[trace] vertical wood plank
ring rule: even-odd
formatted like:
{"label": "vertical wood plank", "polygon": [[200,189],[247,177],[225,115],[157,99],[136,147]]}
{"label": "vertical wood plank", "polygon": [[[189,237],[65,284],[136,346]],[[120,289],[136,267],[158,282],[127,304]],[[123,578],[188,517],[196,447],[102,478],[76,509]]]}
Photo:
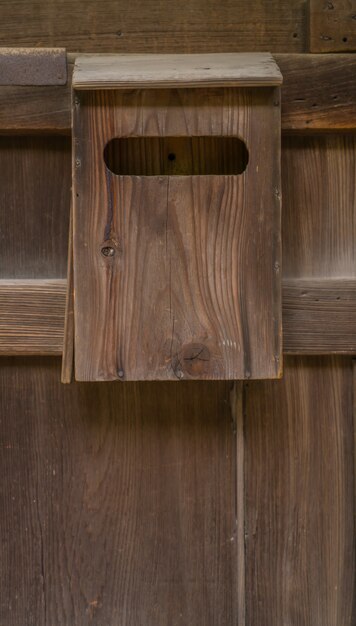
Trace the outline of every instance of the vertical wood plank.
{"label": "vertical wood plank", "polygon": [[71,205],[70,214],[69,233],[67,274],[66,297],[66,302],[63,346],[62,361],[61,380],[64,384],[72,382],[74,365],[74,293],[73,270],[73,210]]}
{"label": "vertical wood plank", "polygon": [[0,561],[0,623],[13,626],[83,625],[164,626],[168,624],[223,626],[237,623],[236,575],[236,477],[235,438],[229,403],[229,386],[225,383],[184,382],[179,386],[168,383],[132,384],[121,385],[117,383],[60,385],[60,359],[48,358],[26,360],[5,358],[1,361],[0,378],[1,427],[0,484]]}
{"label": "vertical wood plank", "polygon": [[355,277],[356,273],[356,136],[352,134],[338,135],[284,137],[282,145],[283,223],[283,277],[348,278]]}
{"label": "vertical wood plank", "polygon": [[246,622],[246,598],[245,575],[246,562],[245,561],[245,497],[244,448],[244,388],[242,382],[234,382],[230,395],[231,410],[236,440],[236,520],[237,562],[236,567],[237,587],[236,591],[237,599],[237,626],[245,626]]}
{"label": "vertical wood plank", "polygon": [[[150,380],[275,378],[281,375],[280,94],[278,89],[199,88],[193,89],[87,91],[75,93],[74,110],[74,196],[75,374],[77,380]],[[239,176],[219,174],[210,176],[181,175],[123,176],[109,173],[103,158],[105,146],[115,137],[204,137],[241,137],[248,147],[249,159],[246,170]],[[209,146],[216,145],[210,141],[201,158],[209,160]],[[155,142],[140,143],[150,149]]]}
{"label": "vertical wood plank", "polygon": [[245,452],[246,533],[246,601],[248,626],[259,626],[263,624],[302,624],[306,626],[353,626],[352,616],[355,588],[355,561],[353,459],[353,375],[351,359],[332,357],[306,358],[297,357],[286,359],[284,380],[280,382],[247,383],[246,387]]}
{"label": "vertical wood plank", "polygon": [[0,167],[1,175],[0,198],[0,231],[1,235],[0,258],[0,278],[61,278],[66,276],[71,171],[70,158],[70,138],[61,136],[1,136],[0,141]]}

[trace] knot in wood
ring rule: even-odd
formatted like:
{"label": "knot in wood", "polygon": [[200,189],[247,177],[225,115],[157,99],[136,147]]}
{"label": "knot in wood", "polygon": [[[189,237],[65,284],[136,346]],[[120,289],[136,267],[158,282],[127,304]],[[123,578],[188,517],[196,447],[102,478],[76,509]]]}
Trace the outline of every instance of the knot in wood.
{"label": "knot in wood", "polygon": [[204,377],[209,372],[211,357],[209,349],[203,343],[190,343],[183,346],[177,357],[174,370],[178,378],[182,378],[186,376],[196,378]]}

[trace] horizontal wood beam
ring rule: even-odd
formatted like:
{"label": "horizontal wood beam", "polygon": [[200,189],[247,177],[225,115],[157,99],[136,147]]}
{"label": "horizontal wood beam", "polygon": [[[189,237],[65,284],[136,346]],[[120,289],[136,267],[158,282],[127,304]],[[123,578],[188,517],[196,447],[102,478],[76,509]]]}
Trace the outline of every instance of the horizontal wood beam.
{"label": "horizontal wood beam", "polygon": [[[342,279],[337,280],[321,279],[289,279],[283,281],[283,320],[284,354],[356,354],[356,280]],[[0,355],[62,355],[66,290],[66,279],[52,279],[50,280],[0,280]]]}
{"label": "horizontal wood beam", "polygon": [[310,51],[318,53],[343,52],[356,51],[356,6],[352,0],[309,0],[309,17]]}
{"label": "horizontal wood beam", "polygon": [[[356,56],[351,54],[331,54],[323,56],[316,54],[277,54],[275,57],[281,69],[284,79],[282,90],[282,131],[287,132],[304,132],[347,131],[356,129]],[[75,55],[70,53],[67,57],[68,65],[68,80],[66,85],[45,87],[41,86],[0,86],[0,132],[62,132],[69,133],[71,129],[71,79]]]}
{"label": "horizontal wood beam", "polygon": [[286,132],[301,132],[310,131],[314,132],[345,131],[356,129],[356,55],[348,54],[331,54],[323,56],[316,54],[282,54],[275,57],[283,75],[282,98],[282,130]]}
{"label": "horizontal wood beam", "polygon": [[292,354],[326,354],[330,353],[351,354],[356,354],[356,280],[350,279],[296,279],[283,281],[283,308],[284,352]]}

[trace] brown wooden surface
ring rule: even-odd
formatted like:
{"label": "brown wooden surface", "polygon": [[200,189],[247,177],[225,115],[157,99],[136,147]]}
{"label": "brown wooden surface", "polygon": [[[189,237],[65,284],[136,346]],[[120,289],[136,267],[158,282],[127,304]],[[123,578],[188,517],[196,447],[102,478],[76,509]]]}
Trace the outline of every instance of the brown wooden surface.
{"label": "brown wooden surface", "polygon": [[63,349],[64,316],[65,304],[66,280],[60,279],[49,280],[43,279],[35,280],[0,280],[0,355],[20,355],[61,354]]}
{"label": "brown wooden surface", "polygon": [[283,350],[287,353],[303,354],[356,353],[356,281],[348,279],[288,279],[283,282]]}
{"label": "brown wooden surface", "polygon": [[353,626],[355,617],[352,613],[355,589],[355,563],[353,459],[353,377],[351,360],[344,358],[290,358],[285,360],[284,379],[279,382],[254,382],[245,386],[245,513],[246,567],[246,623],[250,626],[293,624],[307,626]]}
{"label": "brown wooden surface", "polygon": [[302,52],[307,50],[307,13],[304,0],[256,0],[252,3],[245,0],[226,1],[212,0],[207,4],[205,0],[191,0],[189,6],[172,1],[152,0],[127,2],[123,0],[107,0],[103,3],[96,0],[75,0],[44,2],[40,0],[15,0],[0,0],[1,23],[0,28],[0,46],[38,46],[45,47],[60,46],[74,52],[166,52],[222,52],[253,51]]}
{"label": "brown wooden surface", "polygon": [[246,587],[245,572],[246,568],[245,557],[245,487],[244,464],[244,383],[240,381],[233,383],[230,393],[230,404],[233,430],[236,437],[236,548],[237,552],[236,573],[236,590],[238,626],[246,626]]}
{"label": "brown wooden surface", "polygon": [[10,86],[0,87],[0,127],[1,131],[20,132],[28,132],[71,133],[71,87],[74,58],[67,54],[67,81],[65,85],[48,87],[34,86]]}
{"label": "brown wooden surface", "polygon": [[[282,131],[286,132],[347,130],[356,128],[356,86],[354,78],[356,70],[356,57],[351,54],[312,55],[308,54],[275,54],[275,58],[282,72],[284,80],[282,90]],[[11,131],[42,131],[69,133],[71,128],[71,83],[73,66],[76,55],[68,54],[68,84],[61,87],[0,87],[0,129]]]}
{"label": "brown wooden surface", "polygon": [[73,378],[74,366],[74,291],[73,268],[73,214],[72,205],[71,203],[69,229],[67,279],[66,288],[66,300],[64,326],[63,351],[62,358],[61,383],[71,383]]}
{"label": "brown wooden surface", "polygon": [[134,54],[80,55],[76,58],[73,75],[73,86],[75,90],[81,90],[129,88],[179,88],[240,86],[244,87],[267,86],[279,86],[282,82],[282,77],[279,69],[272,55],[268,53],[218,53],[214,52],[210,54],[150,54],[146,53]]}
{"label": "brown wooden surface", "polygon": [[[353,291],[352,282],[355,278],[354,239],[354,203],[355,139],[353,135],[337,136],[292,137],[284,138],[282,149],[284,272],[284,351],[304,353],[350,351],[355,354],[354,336]],[[11,170],[10,180],[4,178],[2,191],[6,190],[6,210],[1,211],[2,233],[7,235],[2,241],[1,256],[4,275],[36,276],[65,275],[66,267],[70,174],[58,177],[57,172],[68,172],[70,168],[70,153],[68,148],[57,150],[57,145],[68,144],[66,139],[56,137],[43,139],[37,137],[29,139],[7,137],[0,140],[8,145],[3,157],[5,171]],[[8,337],[16,335],[20,328],[26,339],[24,344],[19,336],[13,346],[13,352],[61,353],[57,322],[53,332],[52,321],[44,304],[64,312],[64,289],[49,291],[44,283],[42,292],[39,285],[31,300],[31,312],[35,317],[24,322],[21,291],[12,294],[10,313],[3,322],[3,333],[6,350],[12,350]],[[33,335],[30,340],[32,323],[43,331],[43,336]],[[22,187],[16,184],[17,172],[21,172]],[[323,172],[323,184],[317,184],[319,172]],[[33,160],[28,153],[29,145],[37,157]],[[47,184],[52,185],[53,197],[48,196]],[[24,219],[26,228],[25,232],[17,227]],[[40,234],[41,247],[35,235],[35,230]],[[326,282],[328,276],[334,277],[333,283]],[[22,206],[27,207],[27,214],[23,213]],[[30,183],[33,176],[36,184]],[[313,276],[316,282],[309,283]]]}
{"label": "brown wooden surface", "polygon": [[356,51],[356,8],[354,0],[309,0],[310,47],[310,51],[318,53]]}
{"label": "brown wooden surface", "polygon": [[282,130],[286,132],[315,132],[356,129],[356,56],[352,54],[330,54],[326,55],[310,54],[295,54],[285,55],[281,54],[275,56],[283,75],[282,98]]}
{"label": "brown wooden surface", "polygon": [[0,623],[9,626],[102,625],[163,626],[177,624],[226,626],[237,622],[236,584],[236,509],[235,442],[229,407],[229,385],[224,383],[140,384],[91,384],[60,385],[60,359],[24,359],[2,359],[0,371],[0,397],[1,407],[0,504],[1,568]]}
{"label": "brown wooden surface", "polygon": [[[178,387],[162,383],[59,386],[60,360],[38,358],[1,360],[1,408],[0,623],[9,626],[62,626],[113,625],[157,626],[159,610],[166,611],[169,626],[177,622],[196,626],[241,625],[241,560],[232,555],[223,530],[230,525],[232,472],[226,463],[236,463],[241,481],[241,455],[244,451],[243,430],[248,433],[250,463],[254,451],[259,471],[247,474],[246,498],[256,493],[259,515],[254,549],[249,538],[246,626],[354,626],[356,617],[349,615],[352,576],[342,580],[350,571],[351,548],[342,563],[343,525],[350,517],[350,508],[342,510],[346,482],[352,475],[349,446],[353,439],[350,415],[349,359],[293,358],[293,374],[287,360],[287,382],[260,384],[252,416],[232,417],[231,429],[237,428],[239,455],[226,459],[230,433],[227,423],[228,388],[222,383],[184,383]],[[262,50],[274,52],[285,77],[282,98],[282,125],[285,132],[355,129],[355,55],[296,55],[308,49],[308,7],[305,0],[267,0],[226,2],[195,0],[186,4],[173,3],[69,0],[65,2],[0,0],[0,37],[2,45],[66,46],[68,50],[94,52],[199,52]],[[289,278],[354,278],[354,143],[352,138],[289,138],[282,152],[284,219],[284,268]],[[54,155],[57,139],[47,138],[37,146],[41,157],[26,158],[26,141],[8,149],[6,161],[16,160],[19,176],[12,171],[5,198],[1,194],[1,277],[60,278],[65,276],[70,186],[70,146],[66,147],[66,156]],[[0,87],[0,129],[13,132],[45,130],[70,133],[70,87]],[[31,177],[36,181],[37,198],[30,192],[31,204],[24,204]],[[215,563],[220,578],[207,578],[212,569],[206,563]],[[8,177],[8,168],[2,166],[1,189]],[[298,490],[298,506],[293,508],[293,494]],[[241,547],[241,519],[236,524]],[[237,491],[237,508],[244,495]],[[353,500],[350,488],[345,507]]]}
{"label": "brown wooden surface", "polygon": [[[279,93],[273,89],[200,89],[194,90],[164,90],[75,92],[74,119],[74,248],[75,376],[77,380],[155,380],[191,378],[230,379],[278,377],[281,373],[280,224],[280,120]],[[115,137],[146,136],[207,136],[241,136],[249,147],[249,164],[242,176],[113,176],[106,168],[102,154],[108,141]],[[111,249],[114,256],[103,256],[102,250]],[[207,159],[208,141],[200,158]],[[177,161],[186,157],[177,152]]]}
{"label": "brown wooden surface", "polygon": [[[283,324],[283,352],[288,354],[356,354],[356,281],[349,279],[284,279],[282,286]],[[63,382],[70,382],[72,374],[73,342],[72,309],[70,304],[68,310],[68,333],[64,332],[65,324],[64,316],[66,293],[71,294],[72,290],[63,279],[40,279],[32,281],[0,281],[0,355],[58,355],[62,354],[63,340],[67,343],[64,361]]]}
{"label": "brown wooden surface", "polygon": [[282,148],[283,229],[283,274],[285,278],[356,278],[356,248],[355,244],[356,228],[355,212],[356,152],[356,136],[351,134],[343,135],[327,135],[320,137],[294,137],[284,138]]}
{"label": "brown wooden surface", "polygon": [[0,48],[0,85],[64,85],[67,81],[67,65],[66,50],[62,48]]}
{"label": "brown wooden surface", "polygon": [[0,231],[1,235],[0,258],[0,278],[35,278],[39,277],[54,278],[66,276],[71,173],[70,154],[70,139],[65,137],[43,137],[1,136],[0,141],[0,168],[1,174],[0,197]]}

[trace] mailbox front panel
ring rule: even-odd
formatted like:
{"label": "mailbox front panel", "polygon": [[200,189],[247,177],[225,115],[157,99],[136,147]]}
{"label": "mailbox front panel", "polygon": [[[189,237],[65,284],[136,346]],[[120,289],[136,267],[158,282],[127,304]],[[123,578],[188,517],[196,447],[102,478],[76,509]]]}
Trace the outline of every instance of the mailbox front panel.
{"label": "mailbox front panel", "polygon": [[275,378],[281,374],[280,125],[279,88],[224,88],[121,90],[75,92],[73,108],[74,161],[73,166],[74,243],[75,376],[77,380],[154,380]]}

